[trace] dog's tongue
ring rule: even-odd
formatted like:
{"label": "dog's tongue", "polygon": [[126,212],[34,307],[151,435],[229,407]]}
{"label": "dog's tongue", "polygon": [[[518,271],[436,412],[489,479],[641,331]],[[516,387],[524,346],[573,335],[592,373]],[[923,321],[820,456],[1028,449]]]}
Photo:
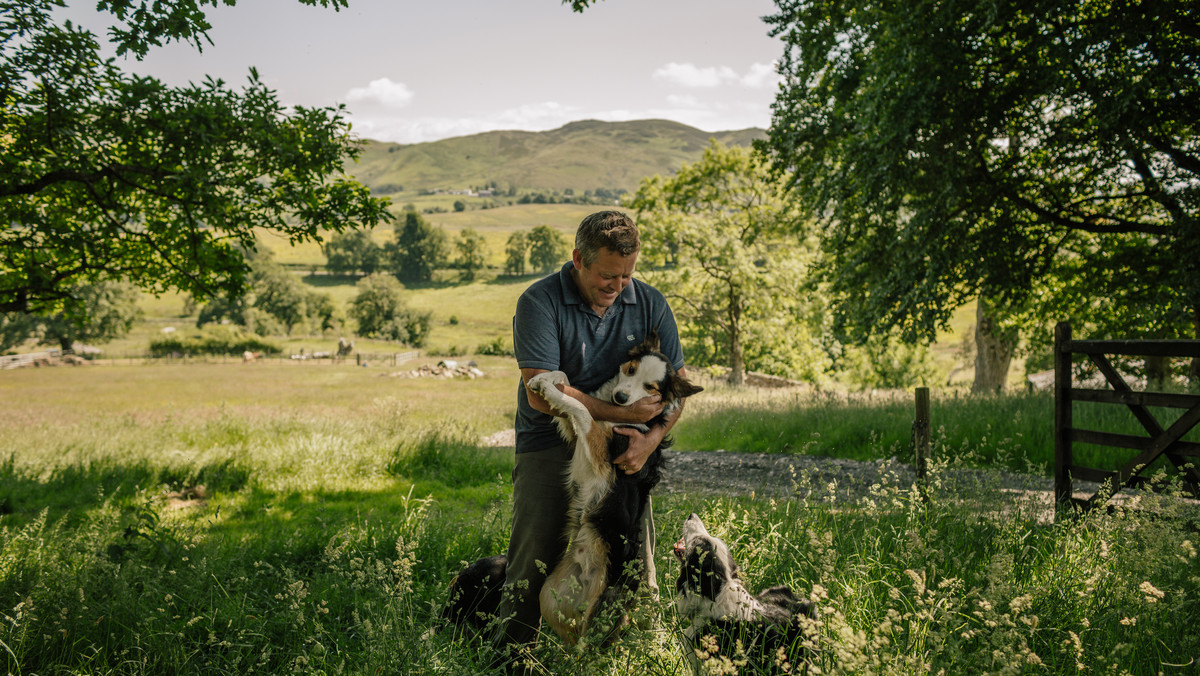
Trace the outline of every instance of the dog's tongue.
{"label": "dog's tongue", "polygon": [[676,557],[683,561],[684,557],[685,543],[683,539],[678,540],[674,545],[673,552]]}

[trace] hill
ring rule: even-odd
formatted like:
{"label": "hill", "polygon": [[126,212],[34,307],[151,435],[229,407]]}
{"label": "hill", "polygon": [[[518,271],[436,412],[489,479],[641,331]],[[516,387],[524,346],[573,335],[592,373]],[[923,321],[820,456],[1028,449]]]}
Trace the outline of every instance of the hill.
{"label": "hill", "polygon": [[645,176],[670,173],[683,164],[699,159],[710,138],[728,145],[747,145],[766,134],[758,128],[710,133],[680,123],[663,120],[612,122],[581,120],[547,132],[497,131],[410,145],[369,141],[359,162],[348,166],[346,171],[376,192],[382,194],[492,187],[501,195],[545,191],[634,191]]}

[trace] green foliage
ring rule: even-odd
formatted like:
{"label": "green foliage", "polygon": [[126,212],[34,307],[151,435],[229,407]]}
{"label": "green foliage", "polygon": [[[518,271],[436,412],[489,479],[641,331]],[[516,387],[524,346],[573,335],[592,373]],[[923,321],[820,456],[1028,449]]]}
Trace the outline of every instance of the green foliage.
{"label": "green foliage", "polygon": [[460,280],[464,282],[474,281],[478,272],[485,268],[488,255],[487,244],[484,238],[474,228],[466,228],[460,232],[455,244],[458,251],[458,257],[456,262],[461,271]]}
{"label": "green foliage", "polygon": [[[240,92],[213,78],[179,88],[121,70],[91,33],[55,17],[54,0],[0,2],[0,91],[4,92],[4,115],[0,119],[0,294],[0,310],[48,315],[60,311],[75,287],[119,277],[153,292],[177,289],[205,296],[220,292],[237,295],[247,281],[241,251],[253,247],[255,228],[271,229],[294,242],[315,239],[319,228],[339,230],[356,225],[372,226],[388,218],[385,201],[371,198],[366,188],[342,174],[342,163],[360,152],[340,108],[285,108],[252,69]],[[128,0],[100,3],[118,18],[110,33],[118,51],[144,56],[150,47],[182,39],[198,46],[207,39],[202,3],[185,0],[136,5]]]}
{"label": "green foliage", "polygon": [[505,356],[510,357],[514,356],[514,349],[510,340],[502,336],[499,336],[491,341],[483,343],[476,347],[476,354],[480,355],[499,356]]}
{"label": "green foliage", "polygon": [[335,233],[321,248],[327,260],[326,269],[333,274],[361,274],[368,275],[374,273],[382,266],[384,249],[374,241],[369,230],[353,230],[341,233]]}
{"label": "green foliage", "polygon": [[254,334],[245,332],[241,327],[222,325],[209,325],[199,330],[184,334],[177,332],[150,340],[149,353],[155,357],[178,356],[196,356],[213,355],[217,356],[240,355],[247,351],[266,354],[279,354],[282,350],[278,344]]}
{"label": "green foliage", "polygon": [[1117,331],[1121,337],[1177,337],[1192,333],[1200,298],[1200,233],[1196,121],[1200,116],[1200,63],[1189,57],[1200,49],[1190,2],[1176,0],[1152,4],[1060,1],[918,3],[901,9],[870,2],[780,0],[778,13],[766,19],[786,47],[779,67],[783,79],[767,144],[780,166],[793,173],[792,186],[808,212],[821,219],[838,332],[856,339],[896,326],[908,337],[932,338],[957,307],[982,294],[1012,318],[1037,327],[1068,316]]}
{"label": "green foliage", "polygon": [[[505,550],[512,450],[477,446],[474,422],[446,415],[446,400],[492,406],[497,383],[437,383],[406,401],[386,398],[397,383],[348,367],[331,377],[326,368],[200,367],[115,368],[102,389],[67,368],[0,380],[0,389],[35,394],[19,401],[20,415],[0,418],[0,493],[22,495],[0,522],[0,596],[10,599],[0,631],[2,669],[12,673],[486,673],[490,654],[481,642],[430,631],[446,596],[446,584],[463,562]],[[545,672],[573,676],[689,673],[680,638],[687,628],[671,601],[676,565],[668,554],[686,515],[695,512],[730,546],[744,584],[753,591],[782,583],[815,603],[820,649],[813,658],[821,673],[1155,673],[1200,651],[1194,590],[1200,568],[1194,506],[1171,495],[1137,494],[1127,506],[1050,526],[1041,503],[1013,498],[993,472],[959,473],[953,463],[934,463],[927,501],[914,489],[900,466],[881,464],[878,482],[855,501],[841,500],[829,474],[799,469],[781,494],[750,497],[685,491],[655,494],[660,599],[645,599],[616,648],[570,652],[554,639],[540,641],[530,654]],[[83,425],[47,409],[63,386],[73,382],[98,392],[125,392],[106,401],[73,397],[77,413],[109,406],[121,415],[89,416]],[[848,405],[829,413],[835,425],[878,428],[885,425],[869,406]],[[209,486],[208,499],[188,506],[172,503],[161,486]],[[197,384],[195,399],[170,398],[173,415],[157,415],[164,390],[145,390],[165,378],[173,391]],[[998,420],[1013,416],[1005,398],[987,398]],[[749,404],[752,419],[794,415]],[[413,412],[427,406],[435,415],[426,424],[414,423]],[[987,417],[982,398],[971,398],[975,417]],[[890,451],[876,442],[864,441],[877,459]],[[214,395],[230,403],[215,414],[209,410]],[[990,435],[980,447],[1004,444]]]}
{"label": "green foliage", "polygon": [[38,335],[40,324],[37,318],[25,313],[10,313],[0,312],[0,353],[5,352],[29,339]]}
{"label": "green foliage", "polygon": [[390,262],[390,268],[397,278],[411,282],[426,282],[432,280],[434,270],[444,266],[449,256],[448,239],[443,229],[431,224],[415,211],[407,210],[404,214],[404,221],[395,225],[395,240],[384,249]]}
{"label": "green foliage", "polygon": [[505,259],[504,270],[507,275],[524,275],[526,270],[526,263],[528,251],[528,245],[526,239],[526,233],[522,231],[514,231],[507,238],[505,248]]}
{"label": "green foliage", "polygon": [[566,238],[558,231],[547,225],[540,225],[533,228],[525,235],[524,242],[528,249],[530,266],[534,271],[542,273],[550,272],[558,268],[566,260],[570,246]]}
{"label": "green foliage", "polygon": [[[19,342],[25,338],[36,337],[44,341],[58,343],[62,350],[70,349],[74,343],[106,342],[125,336],[141,316],[141,311],[138,305],[140,294],[131,284],[117,282],[98,282],[93,284],[87,284],[71,289],[65,297],[60,311],[48,316],[27,315],[23,323],[18,319],[13,318],[13,336]],[[16,327],[24,325],[25,334],[22,338],[17,331]]]}
{"label": "green foliage", "polygon": [[358,335],[396,341],[415,347],[423,346],[431,326],[431,313],[422,313],[408,309],[404,302],[402,285],[388,273],[377,273],[361,279],[357,285],[358,293],[352,302],[349,313],[358,323]]}
{"label": "green foliage", "polygon": [[747,369],[811,380],[820,380],[828,364],[818,339],[822,332],[823,300],[803,285],[816,256],[816,240],[805,235],[798,214],[784,194],[785,183],[771,174],[766,159],[745,148],[721,146],[713,142],[698,163],[684,165],[673,177],[648,177],[628,204],[637,211],[644,248],[639,261],[643,276],[670,298],[691,363],[727,363],[735,383],[742,383]]}
{"label": "green foliage", "polygon": [[259,248],[245,253],[250,269],[250,285],[239,295],[222,294],[207,302],[198,313],[197,326],[230,321],[260,335],[290,334],[296,326],[311,326],[321,331],[336,328],[340,313],[329,295],[310,290],[291,273],[275,262],[269,250]]}
{"label": "green foliage", "polygon": [[871,335],[863,345],[838,345],[836,349],[838,354],[834,361],[839,377],[849,385],[863,389],[908,389],[914,387],[940,385],[929,346],[905,343],[894,330],[891,335]]}

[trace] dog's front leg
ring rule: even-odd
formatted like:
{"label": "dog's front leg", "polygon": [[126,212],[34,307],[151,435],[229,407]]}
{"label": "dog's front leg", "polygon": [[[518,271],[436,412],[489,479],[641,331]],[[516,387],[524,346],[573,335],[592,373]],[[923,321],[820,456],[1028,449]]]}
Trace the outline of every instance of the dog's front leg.
{"label": "dog's front leg", "polygon": [[556,385],[569,385],[569,381],[566,375],[560,371],[551,371],[538,374],[529,380],[527,388],[545,400],[554,411],[566,417],[571,423],[577,438],[586,437],[593,420],[586,407],[579,401],[559,390]]}

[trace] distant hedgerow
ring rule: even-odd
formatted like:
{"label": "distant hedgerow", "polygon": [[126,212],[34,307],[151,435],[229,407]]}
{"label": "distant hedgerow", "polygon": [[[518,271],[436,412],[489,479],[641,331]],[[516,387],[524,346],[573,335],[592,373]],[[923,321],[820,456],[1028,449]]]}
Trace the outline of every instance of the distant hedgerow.
{"label": "distant hedgerow", "polygon": [[278,344],[236,327],[219,325],[207,326],[200,330],[184,335],[174,334],[150,340],[149,350],[152,356],[161,357],[174,355],[189,356],[212,355],[235,355],[247,352],[254,352],[266,354],[278,354],[283,350]]}

